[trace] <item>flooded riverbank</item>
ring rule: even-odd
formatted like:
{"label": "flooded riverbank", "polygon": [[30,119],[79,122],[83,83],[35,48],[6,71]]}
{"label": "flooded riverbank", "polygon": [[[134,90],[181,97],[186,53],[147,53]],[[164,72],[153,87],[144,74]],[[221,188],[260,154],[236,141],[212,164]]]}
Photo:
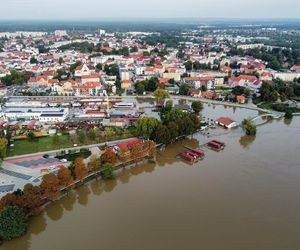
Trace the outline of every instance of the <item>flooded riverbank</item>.
{"label": "flooded riverbank", "polygon": [[[64,199],[49,206],[43,214],[32,219],[28,232],[24,237],[4,244],[3,249],[96,249],[115,250],[154,249],[158,250],[171,249],[177,250],[190,249],[298,249],[300,245],[298,237],[300,201],[298,191],[300,187],[300,155],[296,153],[300,139],[300,117],[295,117],[291,122],[274,120],[258,128],[257,137],[246,137],[240,128],[230,131],[222,129],[211,130],[210,138],[199,134],[169,146],[158,154],[156,164],[141,164],[136,167],[123,170],[118,173],[116,180],[108,181],[95,180],[71,192]],[[217,152],[204,148],[206,155],[205,159],[193,165],[186,164],[175,156],[187,146],[195,148],[204,143],[211,138],[217,138],[225,142],[227,146],[223,152]],[[240,122],[243,118],[256,116],[258,112],[243,109],[206,105],[202,115],[215,119],[221,116],[228,116]]]}

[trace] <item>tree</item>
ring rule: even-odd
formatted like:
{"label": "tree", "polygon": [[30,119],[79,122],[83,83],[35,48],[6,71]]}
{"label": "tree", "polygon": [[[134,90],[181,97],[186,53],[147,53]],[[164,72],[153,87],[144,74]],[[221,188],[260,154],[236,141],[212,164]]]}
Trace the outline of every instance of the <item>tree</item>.
{"label": "tree", "polygon": [[184,65],[187,71],[191,71],[193,67],[193,63],[190,61],[188,61],[184,63]]}
{"label": "tree", "polygon": [[114,133],[113,129],[109,127],[105,127],[104,132],[105,137],[107,138],[111,137]]}
{"label": "tree", "polygon": [[117,64],[112,64],[108,65],[106,64],[104,68],[105,73],[110,76],[118,76],[119,72],[119,69]]}
{"label": "tree", "polygon": [[286,109],[288,110],[285,112],[284,118],[288,119],[292,119],[293,117],[293,113],[290,109]]}
{"label": "tree", "polygon": [[255,123],[251,121],[252,120],[246,118],[246,119],[243,120],[242,124],[242,128],[245,132],[247,136],[248,135],[252,136],[256,135],[256,127]]}
{"label": "tree", "polygon": [[163,89],[158,88],[158,90],[157,88],[153,94],[156,99],[156,102],[160,104],[163,104],[165,99],[170,97],[170,96],[169,92]]}
{"label": "tree", "polygon": [[143,153],[144,153],[143,148],[141,144],[136,144],[132,146],[130,150],[131,158],[131,159],[137,163],[139,159],[140,159],[144,156]]}
{"label": "tree", "polygon": [[232,89],[232,94],[235,95],[240,95],[244,94],[245,91],[245,87],[239,86],[237,86]]}
{"label": "tree", "polygon": [[172,109],[173,105],[173,101],[171,100],[167,100],[165,104],[165,108],[168,112],[169,111]]}
{"label": "tree", "polygon": [[40,186],[44,196],[49,200],[53,200],[57,199],[60,194],[60,185],[59,180],[55,174],[50,173],[43,176],[41,185]]}
{"label": "tree", "polygon": [[113,165],[116,163],[117,159],[117,157],[113,150],[109,147],[106,147],[104,152],[101,157],[101,161],[104,163],[109,163]]}
{"label": "tree", "polygon": [[30,64],[37,64],[38,62],[38,61],[35,57],[31,57],[33,58],[30,58]]}
{"label": "tree", "polygon": [[17,206],[8,206],[1,210],[0,215],[0,237],[4,240],[11,240],[15,238],[19,237],[25,234],[27,230],[28,224],[27,218],[22,210],[22,209]]}
{"label": "tree", "polygon": [[143,137],[147,139],[151,139],[153,136],[153,134],[159,124],[160,123],[158,119],[150,117],[145,117],[137,121],[137,133],[138,135]]}
{"label": "tree", "polygon": [[170,131],[169,131],[168,127],[162,124],[158,124],[160,125],[156,128],[155,133],[155,141],[158,143],[168,144],[169,143],[171,139],[170,135]]}
{"label": "tree", "polygon": [[179,133],[178,132],[178,124],[175,122],[170,122],[170,124],[169,122],[167,126],[168,128],[168,132],[169,130],[171,140],[174,140],[177,136],[178,138]]}
{"label": "tree", "polygon": [[114,172],[113,165],[109,163],[104,163],[102,166],[102,168],[101,175],[103,179],[114,179]]}
{"label": "tree", "polygon": [[27,136],[29,141],[32,141],[35,137],[35,135],[33,131],[30,131]]}
{"label": "tree", "polygon": [[81,157],[77,158],[76,158],[74,162],[74,172],[75,178],[81,181],[83,181],[84,178],[88,175],[88,171],[84,163],[84,159]]}
{"label": "tree", "polygon": [[90,160],[87,166],[88,170],[89,171],[94,173],[98,173],[96,172],[99,171],[101,166],[100,161],[100,159],[94,155],[93,155]]}
{"label": "tree", "polygon": [[138,95],[142,95],[144,93],[145,89],[145,87],[142,82],[137,82],[135,85],[135,89]]}
{"label": "tree", "polygon": [[6,138],[2,137],[0,139],[0,159],[2,159],[6,157],[6,153],[7,147],[8,142]]}
{"label": "tree", "polygon": [[150,157],[154,157],[155,156],[157,151],[156,150],[156,143],[154,141],[150,140],[146,140],[143,145],[144,149],[144,151],[145,149]]}
{"label": "tree", "polygon": [[103,65],[100,63],[99,62],[96,66],[96,69],[101,70],[102,70]]}
{"label": "tree", "polygon": [[203,104],[199,101],[193,101],[191,106],[192,106],[193,111],[196,113],[198,113],[202,111],[203,109]]}
{"label": "tree", "polygon": [[179,94],[182,95],[188,95],[190,88],[188,84],[182,84],[179,89]]}
{"label": "tree", "polygon": [[40,213],[42,209],[41,207],[42,203],[42,191],[40,187],[41,186],[34,186],[30,183],[28,183],[24,186],[23,190],[23,194],[22,197],[20,197],[21,202],[17,202],[19,203],[17,205],[21,207],[26,215],[30,216],[32,215],[36,215]]}
{"label": "tree", "polygon": [[278,99],[278,92],[275,90],[273,90],[270,94],[270,98],[272,102],[276,102]]}
{"label": "tree", "polygon": [[26,82],[27,82],[30,77],[32,73],[24,71],[25,72],[19,72],[15,70],[10,71],[10,73],[5,76],[1,78],[1,82],[7,86],[18,84],[22,84]]}
{"label": "tree", "polygon": [[59,59],[59,63],[61,66],[64,62],[64,60],[61,56]]}
{"label": "tree", "polygon": [[69,169],[65,167],[61,167],[58,171],[57,178],[58,176],[59,183],[61,186],[65,186],[66,187],[72,184],[74,180],[73,179],[70,169]]}
{"label": "tree", "polygon": [[287,99],[287,97],[283,92],[280,96],[280,98],[281,102],[285,102]]}

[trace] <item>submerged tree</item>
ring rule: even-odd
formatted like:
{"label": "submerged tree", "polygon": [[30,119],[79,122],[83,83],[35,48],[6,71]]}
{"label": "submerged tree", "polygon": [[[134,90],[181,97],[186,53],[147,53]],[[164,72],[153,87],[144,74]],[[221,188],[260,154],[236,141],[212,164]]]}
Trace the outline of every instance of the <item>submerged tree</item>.
{"label": "submerged tree", "polygon": [[248,135],[252,136],[256,135],[256,126],[254,122],[249,119],[244,119],[242,123],[242,128],[245,132],[247,136]]}

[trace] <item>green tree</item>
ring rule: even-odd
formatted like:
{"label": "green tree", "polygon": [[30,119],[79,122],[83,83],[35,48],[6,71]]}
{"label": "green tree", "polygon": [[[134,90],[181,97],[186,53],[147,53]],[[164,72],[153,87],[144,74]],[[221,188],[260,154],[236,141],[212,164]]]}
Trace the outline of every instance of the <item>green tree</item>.
{"label": "green tree", "polygon": [[247,136],[248,135],[252,136],[256,135],[256,126],[254,122],[253,122],[249,119],[245,118],[242,123],[242,128],[245,132]]}
{"label": "green tree", "polygon": [[170,97],[170,96],[169,92],[163,89],[158,88],[158,90],[157,88],[153,94],[155,98],[157,103],[159,104],[163,104],[165,99]]}
{"label": "green tree", "polygon": [[188,95],[190,88],[188,84],[182,84],[179,89],[179,94],[182,95]]}
{"label": "green tree", "polygon": [[28,224],[27,218],[22,210],[22,209],[17,206],[8,206],[1,210],[0,215],[0,237],[4,240],[11,240],[15,238],[19,237],[25,234],[27,230]]}
{"label": "green tree", "polygon": [[193,111],[196,113],[198,113],[202,111],[203,109],[203,104],[199,101],[193,101],[191,106],[192,106]]}
{"label": "green tree", "polygon": [[290,109],[286,109],[288,110],[285,112],[284,118],[288,119],[292,119],[293,117],[293,113]]}
{"label": "green tree", "polygon": [[38,60],[34,57],[30,58],[30,64],[38,64]]}
{"label": "green tree", "polygon": [[96,66],[96,69],[101,70],[102,70],[103,65],[100,63],[99,62]]}
{"label": "green tree", "polygon": [[161,143],[166,144],[170,143],[171,139],[170,131],[169,131],[168,127],[162,124],[159,124],[155,130],[155,140],[157,143]]}
{"label": "green tree", "polygon": [[278,92],[275,90],[273,90],[270,94],[270,99],[272,102],[276,102],[278,99]]}
{"label": "green tree", "polygon": [[141,82],[137,82],[135,85],[135,89],[137,94],[140,95],[142,95],[144,93],[145,89],[145,87],[143,83]]}
{"label": "green tree", "polygon": [[59,59],[59,63],[61,66],[64,62],[64,60],[61,56]]}
{"label": "green tree", "polygon": [[187,71],[191,71],[193,68],[193,63],[190,61],[188,61],[184,63],[184,65]]}
{"label": "green tree", "polygon": [[157,127],[160,123],[158,119],[150,117],[145,117],[139,120],[138,119],[137,126],[137,133],[138,135],[143,137],[147,139],[149,139],[153,137],[153,134]]}
{"label": "green tree", "polygon": [[101,168],[102,172],[101,170],[101,175],[103,179],[114,179],[114,170],[112,164],[108,163],[104,163]]}

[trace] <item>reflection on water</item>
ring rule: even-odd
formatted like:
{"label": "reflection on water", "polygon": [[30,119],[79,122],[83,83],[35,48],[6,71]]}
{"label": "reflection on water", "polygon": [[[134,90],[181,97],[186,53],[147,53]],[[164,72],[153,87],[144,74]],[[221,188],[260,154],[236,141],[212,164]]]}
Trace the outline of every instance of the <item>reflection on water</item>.
{"label": "reflection on water", "polygon": [[289,126],[292,122],[292,119],[283,119],[285,125]]}
{"label": "reflection on water", "polygon": [[239,141],[241,146],[246,149],[249,149],[249,147],[255,140],[256,136],[252,136],[244,135],[245,136],[241,136]]}

